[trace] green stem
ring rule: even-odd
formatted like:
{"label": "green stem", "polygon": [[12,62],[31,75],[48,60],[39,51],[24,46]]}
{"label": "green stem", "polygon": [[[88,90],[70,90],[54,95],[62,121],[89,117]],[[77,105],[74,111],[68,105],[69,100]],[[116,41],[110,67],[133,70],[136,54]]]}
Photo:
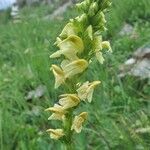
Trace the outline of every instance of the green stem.
{"label": "green stem", "polygon": [[72,117],[73,111],[74,110],[70,110],[68,114],[66,115],[66,119],[64,123],[65,133],[66,137],[64,142],[65,146],[65,150],[73,150],[72,134],[72,133],[71,129],[73,116]]}

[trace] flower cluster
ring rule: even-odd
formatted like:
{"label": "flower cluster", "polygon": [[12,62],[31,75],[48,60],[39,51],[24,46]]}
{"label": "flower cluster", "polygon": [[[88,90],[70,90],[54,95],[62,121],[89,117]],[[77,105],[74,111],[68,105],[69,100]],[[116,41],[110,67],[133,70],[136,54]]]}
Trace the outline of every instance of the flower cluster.
{"label": "flower cluster", "polygon": [[54,106],[45,110],[52,112],[52,115],[47,119],[52,120],[58,120],[62,121],[63,125],[62,129],[52,129],[46,130],[50,133],[50,137],[54,139],[58,139],[62,137],[66,140],[71,140],[72,132],[80,133],[82,128],[82,124],[84,123],[87,118],[87,112],[81,112],[76,115],[75,111],[79,106],[79,104],[83,102],[87,102],[91,103],[95,87],[100,84],[100,81],[95,81],[91,82],[87,81],[79,85],[78,82],[80,82],[80,77],[86,70],[92,61],[93,57],[96,57],[99,62],[104,63],[103,50],[111,51],[110,43],[107,41],[103,41],[101,33],[106,30],[105,24],[106,22],[104,13],[110,5],[110,0],[84,0],[84,1],[76,5],[78,9],[83,12],[81,16],[79,16],[74,19],[70,19],[69,23],[65,26],[62,32],[56,40],[55,44],[60,49],[52,54],[49,58],[56,58],[60,60],[60,65],[52,64],[51,69],[55,78],[55,88],[62,86],[65,88],[67,85],[66,92],[68,94],[63,94],[59,96],[58,104],[54,104]]}

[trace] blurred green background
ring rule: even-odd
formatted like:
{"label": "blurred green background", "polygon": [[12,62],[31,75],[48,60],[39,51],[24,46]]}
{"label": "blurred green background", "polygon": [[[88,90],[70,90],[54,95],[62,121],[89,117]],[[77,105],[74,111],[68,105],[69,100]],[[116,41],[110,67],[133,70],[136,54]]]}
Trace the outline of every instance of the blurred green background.
{"label": "blurred green background", "polygon": [[[51,140],[45,130],[58,124],[54,122],[46,120],[50,115],[43,110],[57,101],[57,97],[63,90],[54,90],[54,78],[52,73],[49,68],[53,61],[48,56],[58,49],[52,45],[55,40],[69,19],[78,15],[73,6],[68,8],[62,16],[52,20],[43,18],[60,6],[56,3],[55,5],[41,5],[28,7],[28,6],[23,7],[20,12],[21,23],[13,23],[10,15],[10,9],[0,12],[0,150],[60,150],[60,142]],[[118,71],[119,65],[129,58],[136,49],[144,45],[150,45],[150,0],[113,0],[111,9],[107,14],[107,25],[108,31],[104,35],[104,39],[111,41],[113,53],[104,57],[106,58],[104,65],[94,62],[89,69],[87,79],[94,79],[101,80],[102,84],[96,90],[91,104],[86,104],[82,109],[88,109],[89,113],[89,118],[81,134],[75,134],[74,141],[77,150],[150,150],[150,79],[141,80],[131,76],[127,76],[123,79],[118,78]],[[127,35],[121,36],[119,33],[125,23],[131,24],[135,32],[138,36],[132,39]],[[26,98],[30,91],[35,90],[39,85],[44,86],[44,94],[40,97],[35,97],[27,100]],[[146,132],[137,132],[137,129],[146,129]]]}

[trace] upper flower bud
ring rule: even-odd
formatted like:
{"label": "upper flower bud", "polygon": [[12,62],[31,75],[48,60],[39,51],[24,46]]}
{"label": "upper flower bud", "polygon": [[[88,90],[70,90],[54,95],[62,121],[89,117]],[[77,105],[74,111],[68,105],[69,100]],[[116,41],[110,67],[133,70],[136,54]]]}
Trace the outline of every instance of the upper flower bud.
{"label": "upper flower bud", "polygon": [[88,11],[88,15],[91,17],[95,15],[95,14],[98,10],[98,6],[97,2],[93,2],[90,6]]}

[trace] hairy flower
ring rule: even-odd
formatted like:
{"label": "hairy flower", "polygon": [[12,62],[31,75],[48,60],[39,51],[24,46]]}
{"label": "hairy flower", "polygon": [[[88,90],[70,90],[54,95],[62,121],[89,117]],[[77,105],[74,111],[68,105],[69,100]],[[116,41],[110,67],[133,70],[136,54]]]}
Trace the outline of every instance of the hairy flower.
{"label": "hairy flower", "polygon": [[78,133],[80,133],[82,129],[82,125],[85,121],[87,118],[88,113],[86,112],[82,112],[80,115],[76,116],[75,117],[73,121],[73,123],[71,129],[72,130],[74,130]]}
{"label": "hairy flower", "polygon": [[50,133],[50,137],[53,139],[56,139],[57,140],[63,136],[64,136],[64,133],[62,129],[48,129],[47,132]]}
{"label": "hairy flower", "polygon": [[62,69],[56,65],[52,65],[51,70],[52,70],[55,77],[55,88],[58,88],[61,84],[65,82],[65,75]]}
{"label": "hairy flower", "polygon": [[84,50],[84,47],[83,42],[81,38],[75,35],[70,35],[69,37],[58,44],[58,47],[61,49],[51,55],[50,58],[56,58],[62,56],[60,55],[64,55],[67,59],[71,60],[75,60],[78,59],[77,55],[75,54],[80,53]]}
{"label": "hairy flower", "polygon": [[96,81],[89,83],[89,81],[88,81],[84,83],[82,83],[84,84],[77,89],[78,96],[81,100],[85,101],[87,98],[88,102],[89,102],[93,101],[92,100],[94,89],[96,86],[100,84],[100,81]]}
{"label": "hairy flower", "polygon": [[77,94],[64,94],[60,95],[61,99],[59,100],[59,104],[65,109],[67,109],[77,106],[79,104],[80,100],[77,96]]}

